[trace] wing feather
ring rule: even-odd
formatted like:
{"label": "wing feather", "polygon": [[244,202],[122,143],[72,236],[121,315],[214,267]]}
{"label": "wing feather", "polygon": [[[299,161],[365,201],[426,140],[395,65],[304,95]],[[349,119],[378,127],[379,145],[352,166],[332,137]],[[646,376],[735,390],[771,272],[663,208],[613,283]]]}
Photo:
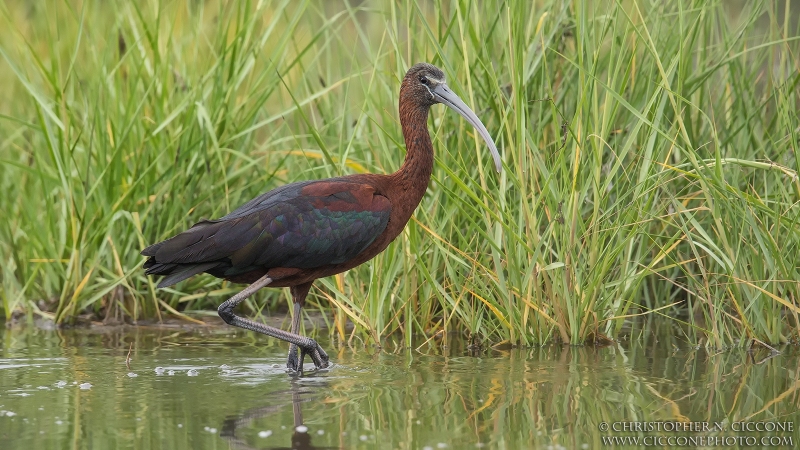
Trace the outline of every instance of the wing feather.
{"label": "wing feather", "polygon": [[289,184],[258,197],[220,219],[201,221],[182,233],[145,249],[142,254],[151,257],[145,264],[148,273],[173,274],[162,282],[176,282],[214,267],[226,267],[226,274],[262,267],[312,268],[341,263],[353,258],[370,245],[386,229],[391,211],[391,204],[387,198],[377,193],[374,187],[340,178]]}

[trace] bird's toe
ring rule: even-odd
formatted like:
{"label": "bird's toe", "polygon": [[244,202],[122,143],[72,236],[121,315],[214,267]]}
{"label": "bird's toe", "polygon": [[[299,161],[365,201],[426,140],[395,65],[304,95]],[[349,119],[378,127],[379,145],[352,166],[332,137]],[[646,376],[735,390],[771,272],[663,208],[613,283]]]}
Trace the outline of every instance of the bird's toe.
{"label": "bird's toe", "polygon": [[295,358],[290,358],[287,362],[286,366],[288,370],[292,371],[297,372],[301,371],[301,368],[298,362],[298,357],[293,357]]}
{"label": "bird's toe", "polygon": [[330,367],[330,361],[328,356],[326,353],[316,341],[313,341],[313,345],[306,351],[312,359],[317,369],[322,369]]}
{"label": "bird's toe", "polygon": [[296,372],[302,372],[302,364],[300,359],[298,356],[298,352],[296,348],[291,348],[288,355],[286,367],[291,371]]}

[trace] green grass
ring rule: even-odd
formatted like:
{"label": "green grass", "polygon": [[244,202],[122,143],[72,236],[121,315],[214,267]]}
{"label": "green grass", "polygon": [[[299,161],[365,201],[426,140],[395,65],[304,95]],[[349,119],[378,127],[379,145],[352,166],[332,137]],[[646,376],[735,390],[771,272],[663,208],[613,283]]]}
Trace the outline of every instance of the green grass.
{"label": "green grass", "polygon": [[[645,313],[688,323],[687,340],[720,348],[756,339],[773,344],[796,340],[800,327],[800,187],[797,153],[800,130],[800,32],[787,2],[536,2],[478,2],[465,0],[450,2],[215,2],[85,2],[80,10],[61,0],[35,6],[17,0],[1,5],[0,66],[0,207],[6,217],[0,226],[0,296],[6,317],[17,311],[66,323],[81,313],[138,320],[213,309],[240,287],[201,275],[160,292],[142,272],[139,250],[204,218],[221,216],[258,194],[287,182],[361,172],[389,173],[400,167],[404,154],[397,113],[398,82],[413,63],[426,60],[444,68],[450,86],[478,113],[500,147],[506,171],[496,175],[483,142],[457,114],[435,106],[430,123],[437,161],[430,189],[402,236],[376,259],[343,275],[317,281],[311,304],[331,313],[331,331],[344,339],[411,341],[412,335],[455,331],[476,340],[530,345],[552,340],[574,343],[624,333],[628,322]],[[286,305],[287,292],[267,289],[246,305],[254,312]]]}

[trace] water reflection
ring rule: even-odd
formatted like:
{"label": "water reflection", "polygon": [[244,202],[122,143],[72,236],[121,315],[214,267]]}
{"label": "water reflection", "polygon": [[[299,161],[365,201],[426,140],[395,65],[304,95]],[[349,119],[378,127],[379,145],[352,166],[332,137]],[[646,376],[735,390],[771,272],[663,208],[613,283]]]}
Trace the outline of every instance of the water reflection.
{"label": "water reflection", "polygon": [[[238,415],[226,418],[222,426],[220,436],[230,443],[230,448],[235,449],[249,450],[258,448],[263,449],[284,450],[282,449],[305,450],[337,449],[340,447],[316,446],[312,444],[312,436],[303,422],[302,403],[310,403],[311,408],[319,398],[319,389],[327,387],[326,383],[312,387],[301,387],[299,379],[291,381],[291,389],[270,393],[265,400],[268,404],[260,407],[251,408]],[[248,428],[254,421],[277,414],[281,409],[286,408],[288,404],[291,404],[293,415],[293,432],[289,446],[256,447],[236,435],[237,429]],[[271,436],[272,430],[261,430],[258,435],[263,438]]]}
{"label": "water reflection", "polygon": [[[648,333],[604,348],[549,345],[535,348],[472,349],[452,340],[447,350],[434,343],[415,349],[386,347],[382,350],[344,347],[324,342],[336,364],[330,371],[310,372],[300,378],[292,378],[284,370],[286,347],[273,341],[223,328],[193,329],[60,330],[10,329],[0,330],[0,449],[84,447],[200,449],[247,448],[391,448],[395,449],[446,448],[594,448],[603,447],[603,437],[626,435],[599,431],[600,423],[655,421],[703,421],[729,424],[739,421],[788,421],[800,425],[800,363],[797,347],[782,347],[779,355],[761,347],[711,351],[683,340],[668,327],[657,334]],[[730,432],[715,431],[704,435],[731,436]],[[788,436],[800,441],[797,425]]]}

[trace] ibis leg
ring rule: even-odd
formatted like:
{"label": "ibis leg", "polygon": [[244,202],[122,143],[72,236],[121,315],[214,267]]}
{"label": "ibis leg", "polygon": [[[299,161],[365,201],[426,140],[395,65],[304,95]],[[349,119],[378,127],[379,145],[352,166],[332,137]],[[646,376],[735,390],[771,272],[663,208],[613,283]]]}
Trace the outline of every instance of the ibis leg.
{"label": "ibis leg", "polygon": [[317,368],[326,368],[329,364],[329,358],[322,348],[312,339],[292,333],[235,315],[233,311],[236,306],[260,289],[270,283],[272,279],[265,275],[220,305],[218,309],[218,314],[228,324],[270,336],[290,343],[300,348],[300,360],[297,369],[301,370],[304,357],[307,353],[312,359]]}
{"label": "ibis leg", "polygon": [[[293,312],[291,324],[291,331],[293,334],[300,335],[299,332],[301,317],[301,309],[304,304],[307,295],[313,282],[291,287],[290,290],[293,302]],[[290,345],[287,361],[287,368],[299,372],[302,365],[302,361],[298,361],[298,354],[297,347],[294,343]]]}
{"label": "ibis leg", "polygon": [[[291,324],[291,333],[299,335],[299,328],[301,312],[301,308],[300,304],[295,302],[293,305],[293,314]],[[287,368],[295,371],[298,366],[298,350],[296,344],[290,344],[288,356],[287,361]]]}

